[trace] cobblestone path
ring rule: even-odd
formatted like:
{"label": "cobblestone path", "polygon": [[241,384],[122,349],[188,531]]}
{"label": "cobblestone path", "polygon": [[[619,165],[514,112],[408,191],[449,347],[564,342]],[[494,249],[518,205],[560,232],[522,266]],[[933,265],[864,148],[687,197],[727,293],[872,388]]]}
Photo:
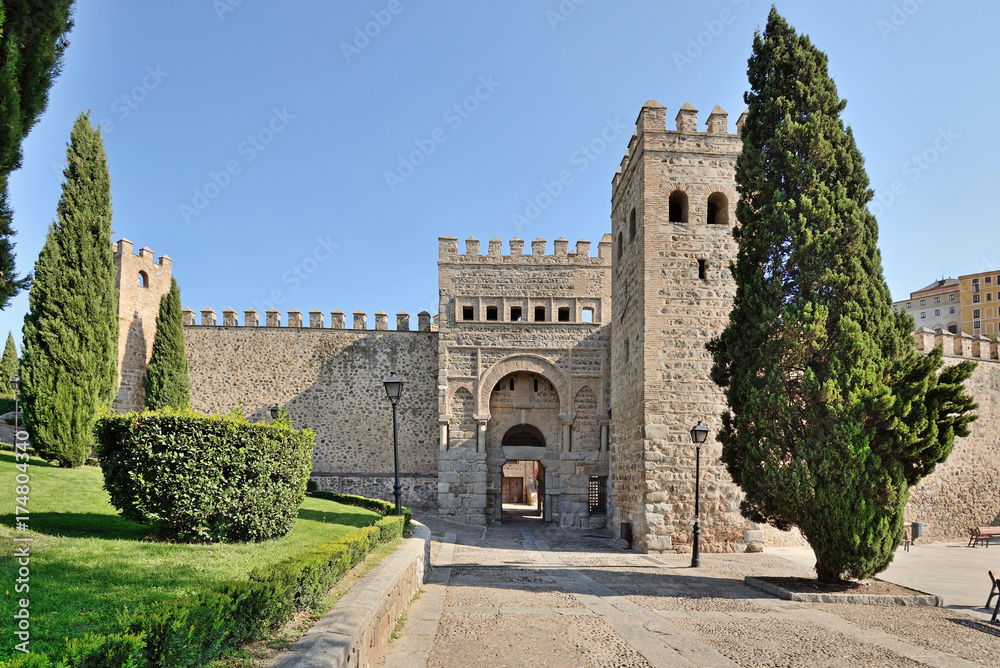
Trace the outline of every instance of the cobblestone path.
{"label": "cobblestone path", "polygon": [[799,603],[780,600],[742,584],[746,575],[812,575],[808,569],[770,554],[703,554],[701,569],[690,569],[690,555],[643,555],[614,546],[607,531],[566,530],[531,519],[506,519],[501,527],[486,529],[460,526],[430,516],[418,518],[433,531],[432,574],[420,598],[412,604],[399,639],[391,644],[383,668],[535,667],[788,666],[948,666],[995,665],[1000,652],[1000,627],[948,609]]}

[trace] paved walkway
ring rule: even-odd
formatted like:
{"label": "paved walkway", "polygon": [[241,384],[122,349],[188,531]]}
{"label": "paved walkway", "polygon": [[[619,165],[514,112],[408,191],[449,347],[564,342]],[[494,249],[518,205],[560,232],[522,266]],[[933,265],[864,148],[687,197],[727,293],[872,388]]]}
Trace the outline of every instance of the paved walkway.
{"label": "paved walkway", "polygon": [[690,555],[644,555],[614,546],[607,531],[570,531],[542,524],[538,519],[505,519],[503,526],[486,530],[456,525],[429,515],[418,518],[434,532],[432,575],[421,598],[412,604],[400,638],[390,645],[383,668],[457,668],[463,666],[536,666],[576,668],[582,666],[949,666],[995,665],[1000,643],[1000,627],[951,609],[796,603],[777,599],[742,584],[745,575],[811,575],[810,569],[772,554],[703,555],[701,569],[690,569]]}

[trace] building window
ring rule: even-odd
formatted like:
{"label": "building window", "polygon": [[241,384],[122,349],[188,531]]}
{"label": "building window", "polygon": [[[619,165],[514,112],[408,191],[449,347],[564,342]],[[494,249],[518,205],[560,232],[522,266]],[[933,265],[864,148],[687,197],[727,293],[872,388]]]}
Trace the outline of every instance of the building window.
{"label": "building window", "polygon": [[539,384],[538,379],[539,378],[535,377],[533,382],[534,392],[538,392]]}
{"label": "building window", "polygon": [[949,308],[949,313],[951,314],[955,314],[955,307],[953,306]]}
{"label": "building window", "polygon": [[920,314],[920,318],[923,319],[927,318],[926,317],[926,312],[921,312]]}
{"label": "building window", "polygon": [[920,300],[920,306],[925,306],[926,302],[926,300]]}
{"label": "building window", "polygon": [[992,277],[987,276],[984,280],[985,284],[991,284]]}
{"label": "building window", "polygon": [[470,306],[465,306],[462,308],[463,320],[466,321],[472,321],[474,318],[474,307]]}
{"label": "building window", "polygon": [[898,311],[898,305],[894,304],[893,303],[892,307],[894,311]]}
{"label": "building window", "polygon": [[933,331],[937,334],[941,334],[942,332],[942,328],[940,327],[936,327]]}
{"label": "building window", "polygon": [[948,331],[953,334],[957,334],[958,329],[957,325],[952,324],[948,326]]}
{"label": "building window", "polygon": [[910,309],[912,304],[909,302],[907,302],[906,305],[906,309]]}
{"label": "building window", "polygon": [[623,247],[622,234],[623,233],[619,232],[616,242],[616,255],[618,260],[620,261],[623,253]]}
{"label": "building window", "polygon": [[935,309],[935,313],[934,311],[935,316],[940,316],[941,314],[940,309]]}
{"label": "building window", "polygon": [[636,211],[634,208],[631,210],[629,222],[630,241],[635,240],[637,231],[636,226]]}
{"label": "building window", "polygon": [[138,287],[143,288],[149,288],[149,281],[147,273],[143,271],[139,271],[137,277],[138,283]]}
{"label": "building window", "polygon": [[509,388],[512,392],[515,388],[515,380],[513,376],[512,375],[509,381]]}
{"label": "building window", "polygon": [[974,329],[980,329],[980,321],[974,321],[973,325]]}
{"label": "building window", "polygon": [[486,313],[486,320],[491,321],[498,321],[498,307],[494,306],[487,306]]}
{"label": "building window", "polygon": [[728,199],[722,192],[714,192],[709,196],[707,206],[707,223],[710,225],[717,224],[728,225]]}
{"label": "building window", "polygon": [[936,297],[935,296],[934,303],[940,303],[940,297]]}
{"label": "building window", "polygon": [[981,313],[980,309],[974,309],[973,312],[973,319],[977,319],[981,317]]}
{"label": "building window", "polygon": [[570,322],[570,309],[567,307],[559,307],[557,313],[557,318],[559,322]]}
{"label": "building window", "polygon": [[582,321],[585,323],[590,323],[594,322],[594,309],[590,307],[585,307],[582,311]]}
{"label": "building window", "polygon": [[591,514],[602,514],[607,513],[607,476],[589,476],[588,493],[588,512]]}
{"label": "building window", "polygon": [[706,259],[698,259],[698,275],[699,279],[704,280],[707,278],[706,273]]}
{"label": "building window", "polygon": [[522,308],[518,306],[519,307],[511,307],[510,312],[510,322],[520,322],[522,317]]}
{"label": "building window", "polygon": [[988,302],[992,301],[993,293],[986,293],[986,301]]}
{"label": "building window", "polygon": [[537,322],[544,322],[546,318],[545,313],[546,310],[544,306],[536,306],[534,313],[534,320]]}
{"label": "building window", "polygon": [[953,301],[955,300],[955,296],[956,295],[952,294],[950,295],[949,296],[949,301]]}
{"label": "building window", "polygon": [[628,364],[630,353],[630,347],[629,340],[626,338],[624,342],[624,362]]}
{"label": "building window", "polygon": [[978,294],[974,294],[973,297],[973,303],[980,303],[980,295]]}
{"label": "building window", "polygon": [[669,222],[676,223],[686,223],[688,219],[688,201],[687,194],[682,191],[677,190],[670,194],[668,208]]}

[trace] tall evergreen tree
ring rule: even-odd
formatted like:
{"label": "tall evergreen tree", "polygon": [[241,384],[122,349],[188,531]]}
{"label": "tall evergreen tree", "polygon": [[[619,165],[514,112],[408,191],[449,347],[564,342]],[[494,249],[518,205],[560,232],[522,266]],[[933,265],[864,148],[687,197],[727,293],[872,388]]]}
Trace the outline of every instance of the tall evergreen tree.
{"label": "tall evergreen tree", "polygon": [[60,70],[62,56],[68,44],[64,35],[72,28],[71,14],[72,0],[0,0],[0,228],[0,309],[5,308],[12,297],[29,285],[30,276],[18,277],[15,267],[12,220],[12,212],[8,200],[8,175],[21,166],[21,144],[46,107],[49,88]]}
{"label": "tall evergreen tree", "polygon": [[13,378],[18,366],[18,355],[15,341],[11,331],[5,345],[0,363],[0,396],[13,398],[14,393],[10,383]]}
{"label": "tall evergreen tree", "polygon": [[866,206],[873,196],[852,132],[839,117],[845,105],[827,71],[827,56],[802,37],[772,8],[765,30],[755,35],[749,66],[748,114],[742,132],[744,145],[736,167],[739,227],[734,232],[739,248],[733,271],[738,290],[728,327],[709,347],[714,356],[713,380],[725,389],[728,405],[720,435],[723,463],[746,495],[740,509],[747,518],[786,529],[796,525],[813,548],[821,581],[837,581],[844,575],[862,579],[886,569],[903,535],[903,514],[910,488],[950,454],[955,436],[967,436],[976,406],[962,385],[976,367],[970,360],[942,370],[941,347],[926,356],[914,351],[911,317],[893,313],[877,247],[877,222]]}
{"label": "tall evergreen tree", "polygon": [[92,427],[100,408],[113,399],[117,383],[117,351],[118,341],[117,296],[111,240],[110,178],[100,130],[91,127],[88,114],[81,113],[74,124],[67,152],[67,165],[55,223],[51,224],[37,263],[23,330],[23,355],[21,381],[25,423],[33,445],[42,456],[63,466],[83,465],[93,446]]}
{"label": "tall evergreen tree", "polygon": [[190,401],[190,386],[187,371],[180,292],[176,280],[172,278],[170,291],[161,297],[151,357],[143,381],[146,407],[155,410],[166,407],[179,408],[186,408]]}

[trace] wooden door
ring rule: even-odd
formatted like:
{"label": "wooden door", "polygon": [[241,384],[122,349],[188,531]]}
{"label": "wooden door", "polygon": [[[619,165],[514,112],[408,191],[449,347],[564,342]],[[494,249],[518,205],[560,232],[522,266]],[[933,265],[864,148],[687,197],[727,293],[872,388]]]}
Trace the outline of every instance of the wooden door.
{"label": "wooden door", "polygon": [[502,483],[502,499],[503,503],[523,503],[523,478],[517,477],[504,477]]}

